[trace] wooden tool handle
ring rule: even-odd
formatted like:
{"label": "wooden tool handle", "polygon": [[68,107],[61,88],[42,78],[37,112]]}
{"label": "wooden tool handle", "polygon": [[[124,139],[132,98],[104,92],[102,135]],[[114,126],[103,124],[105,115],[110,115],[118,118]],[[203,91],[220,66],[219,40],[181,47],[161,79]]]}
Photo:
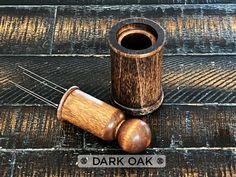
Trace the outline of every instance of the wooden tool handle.
{"label": "wooden tool handle", "polygon": [[110,141],[118,138],[118,141],[122,149],[130,153],[135,153],[143,151],[150,144],[151,138],[151,132],[149,127],[144,121],[137,119],[132,119],[125,121],[125,116],[120,110],[115,108],[108,104],[89,95],[82,91],[77,87],[73,86],[64,94],[61,100],[58,108],[57,115],[58,119],[67,121],[87,131],[104,140]]}
{"label": "wooden tool handle", "polygon": [[57,113],[57,117],[60,119],[65,120],[103,139],[108,141],[116,139],[116,130],[119,125],[124,119],[124,114],[120,110],[115,108],[104,102],[95,98],[80,90],[77,86],[74,86],[67,90],[67,91],[62,98],[59,105]]}
{"label": "wooden tool handle", "polygon": [[139,119],[130,119],[128,120],[123,122],[119,128],[117,135],[119,145],[121,146],[124,151],[131,153],[137,153],[142,151],[150,145],[151,141],[151,132],[149,126],[143,121]]}

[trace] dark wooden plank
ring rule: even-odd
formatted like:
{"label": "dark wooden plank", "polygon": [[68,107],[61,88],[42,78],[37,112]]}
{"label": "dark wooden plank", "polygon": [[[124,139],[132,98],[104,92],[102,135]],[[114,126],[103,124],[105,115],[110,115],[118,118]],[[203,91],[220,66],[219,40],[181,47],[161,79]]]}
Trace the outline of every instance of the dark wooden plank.
{"label": "dark wooden plank", "polygon": [[[236,107],[230,106],[229,107],[225,106],[171,106],[163,105],[159,110],[147,116],[139,117],[143,120],[147,122],[151,129],[152,133],[152,143],[149,148],[161,148],[204,147],[234,147],[236,144],[235,134],[236,132],[235,126],[236,120]],[[99,139],[95,137],[88,133],[86,133],[84,139],[85,143],[85,149],[89,150],[93,149],[119,149],[117,143],[111,142],[106,142]]]}
{"label": "dark wooden plank", "polygon": [[4,7],[0,7],[0,53],[3,54],[49,54],[51,50],[51,44],[53,31],[54,19],[55,8],[51,7],[17,7],[19,6],[11,7],[6,7],[2,6]]}
{"label": "dark wooden plank", "polygon": [[111,27],[119,20],[131,17],[145,17],[160,23],[166,31],[167,40],[165,53],[177,54],[198,53],[236,53],[236,47],[235,43],[236,35],[236,31],[235,27],[236,19],[236,6],[232,5],[174,5],[176,6],[168,5],[124,5],[122,6],[119,5],[115,6],[72,6],[74,7],[61,6],[58,8],[58,12],[55,29],[53,53],[60,54],[68,53],[73,54],[79,53],[82,54],[101,54],[108,53],[108,46],[106,42],[106,37]]}
{"label": "dark wooden plank", "polygon": [[116,5],[133,4],[197,4],[202,3],[213,4],[218,3],[222,4],[229,3],[235,3],[234,0],[147,0],[149,1],[143,0],[37,0],[39,1],[33,0],[12,0],[14,1],[1,0],[1,4],[7,5],[11,4],[16,5],[20,5],[25,4],[34,5],[38,4],[39,5],[49,5],[47,4],[56,5],[92,5],[90,4],[97,5],[105,5],[110,4],[108,5],[113,5],[118,4]]}
{"label": "dark wooden plank", "polygon": [[83,137],[83,131],[72,125],[68,123],[63,123],[57,120],[56,114],[56,110],[54,108],[46,107],[42,107],[0,107],[0,147],[13,149],[14,148],[18,149],[25,148],[32,148],[37,149],[50,148],[54,149],[71,147],[69,148],[82,148]]}
{"label": "dark wooden plank", "polygon": [[[85,57],[82,56],[78,57],[0,57],[0,80],[2,84],[0,88],[0,104],[41,104],[43,103],[21,91],[8,82],[8,79],[15,81],[43,96],[57,103],[58,103],[62,95],[57,92],[42,85],[23,75],[21,70],[16,65],[21,65],[56,83],[68,88],[73,85],[78,85],[84,91],[94,96],[107,102],[110,102],[110,62],[109,57]],[[203,104],[207,103],[234,104],[236,103],[236,80],[235,76],[236,72],[236,55],[228,56],[218,55],[220,56],[165,56],[163,64],[163,73],[162,83],[164,88],[165,96],[164,103],[186,104],[193,103]]]}
{"label": "dark wooden plank", "polygon": [[3,177],[8,177],[12,175],[13,173],[14,168],[15,164],[15,159],[16,161],[15,155],[14,153],[10,153],[2,152],[0,148],[0,176]]}
{"label": "dark wooden plank", "polygon": [[[203,176],[207,176],[211,177],[216,176],[233,176],[236,174],[235,165],[235,150],[172,150],[171,149],[167,150],[151,151],[150,150],[149,154],[158,154],[166,155],[167,160],[165,168],[148,169],[146,168],[132,168],[128,169],[124,168],[120,169],[98,168],[92,168],[88,169],[84,168],[80,168],[76,165],[77,159],[78,154],[86,154],[86,152],[76,151],[25,151],[16,153],[16,159],[14,168],[13,172],[13,176],[39,176],[43,177],[50,176],[141,176]],[[87,154],[101,154],[100,152],[87,152]],[[118,152],[103,152],[102,154],[113,154]],[[2,169],[3,172],[11,170],[11,169]],[[0,154],[0,155],[4,155],[5,153]]]}

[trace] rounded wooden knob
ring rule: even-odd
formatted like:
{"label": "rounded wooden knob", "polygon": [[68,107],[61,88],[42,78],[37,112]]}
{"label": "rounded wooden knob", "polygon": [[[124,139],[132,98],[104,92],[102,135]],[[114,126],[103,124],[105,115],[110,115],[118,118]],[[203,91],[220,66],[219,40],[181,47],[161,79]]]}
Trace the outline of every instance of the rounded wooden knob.
{"label": "rounded wooden knob", "polygon": [[124,121],[121,125],[118,131],[117,136],[118,142],[122,149],[127,152],[132,153],[137,153],[142,151],[150,145],[151,139],[151,132],[149,126],[143,121],[139,119],[129,119],[131,120]]}

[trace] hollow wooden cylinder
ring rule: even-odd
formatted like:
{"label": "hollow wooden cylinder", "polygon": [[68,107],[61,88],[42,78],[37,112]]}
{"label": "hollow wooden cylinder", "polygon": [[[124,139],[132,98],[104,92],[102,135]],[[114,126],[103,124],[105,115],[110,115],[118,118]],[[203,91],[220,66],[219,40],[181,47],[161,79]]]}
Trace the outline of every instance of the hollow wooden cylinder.
{"label": "hollow wooden cylinder", "polygon": [[61,100],[57,111],[57,115],[58,119],[65,120],[87,131],[104,140],[110,141],[115,139],[119,127],[124,120],[124,114],[120,110],[113,107],[106,103],[91,96],[80,90],[77,86],[74,86],[69,89],[66,92],[63,96]]}
{"label": "hollow wooden cylinder", "polygon": [[161,85],[162,67],[163,48],[165,40],[165,34],[163,28],[153,21],[141,18],[135,18],[133,19],[128,19],[118,22],[110,31],[108,39],[110,49],[111,59],[112,99],[115,105],[132,115],[144,115],[152,112],[158,108],[161,104],[164,96]]}

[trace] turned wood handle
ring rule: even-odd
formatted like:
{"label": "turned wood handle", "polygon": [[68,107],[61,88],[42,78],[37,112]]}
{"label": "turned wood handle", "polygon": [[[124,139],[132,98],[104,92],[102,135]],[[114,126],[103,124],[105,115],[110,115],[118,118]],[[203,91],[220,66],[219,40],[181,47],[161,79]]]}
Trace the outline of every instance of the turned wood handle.
{"label": "turned wood handle", "polygon": [[135,153],[143,151],[150,144],[151,138],[151,132],[149,127],[144,121],[137,119],[131,119],[126,121],[123,113],[118,109],[102,101],[95,98],[80,90],[77,86],[73,86],[66,91],[61,100],[57,111],[57,115],[58,119],[67,121],[87,131],[104,140],[110,141],[117,138],[120,145],[123,150],[130,153]]}
{"label": "turned wood handle", "polygon": [[67,91],[62,98],[59,105],[57,113],[57,117],[60,119],[65,120],[101,138],[105,140],[114,140],[116,137],[116,129],[119,124],[124,120],[124,115],[121,111],[102,101],[95,98],[80,90],[77,86],[74,86],[67,90]]}

